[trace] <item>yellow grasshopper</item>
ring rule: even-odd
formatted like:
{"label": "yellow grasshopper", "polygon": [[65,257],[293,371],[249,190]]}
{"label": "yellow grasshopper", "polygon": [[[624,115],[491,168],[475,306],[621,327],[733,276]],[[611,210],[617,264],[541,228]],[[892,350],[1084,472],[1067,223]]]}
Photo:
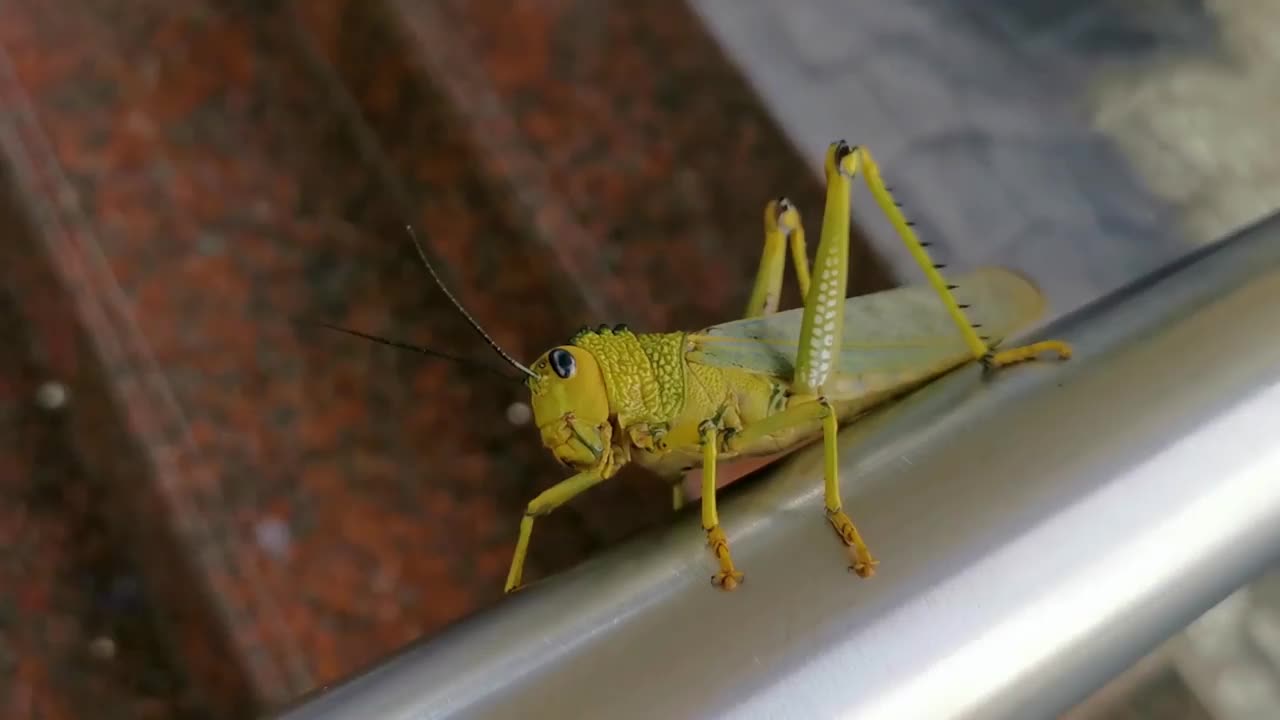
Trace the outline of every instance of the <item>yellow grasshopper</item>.
{"label": "yellow grasshopper", "polygon": [[[504,590],[519,589],[534,522],[579,494],[615,475],[625,464],[636,463],[671,481],[677,509],[684,503],[680,481],[687,470],[702,467],[701,521],[718,567],[712,583],[730,591],[744,580],[733,561],[716,509],[716,464],[737,458],[775,455],[823,439],[825,515],[852,556],[851,569],[862,578],[873,575],[877,563],[843,508],[837,466],[837,429],[878,404],[907,392],[975,359],[989,369],[1033,359],[1047,351],[1069,359],[1071,347],[1057,339],[996,351],[999,341],[1032,323],[1043,311],[1043,298],[1037,287],[1016,273],[998,268],[983,268],[948,284],[901,212],[867,150],[838,141],[825,154],[826,202],[820,238],[812,270],[807,263],[804,232],[798,212],[786,198],[768,202],[764,216],[764,250],[745,318],[692,332],[636,333],[622,326],[581,331],[525,367],[500,348],[443,285],[415,237],[415,247],[433,278],[465,318],[509,364],[524,374],[540,439],[559,462],[577,472],[528,502]],[[927,278],[929,285],[907,287],[846,299],[852,183],[858,172]],[[778,313],[788,244],[805,307]],[[963,287],[966,304],[958,303],[952,291]]]}

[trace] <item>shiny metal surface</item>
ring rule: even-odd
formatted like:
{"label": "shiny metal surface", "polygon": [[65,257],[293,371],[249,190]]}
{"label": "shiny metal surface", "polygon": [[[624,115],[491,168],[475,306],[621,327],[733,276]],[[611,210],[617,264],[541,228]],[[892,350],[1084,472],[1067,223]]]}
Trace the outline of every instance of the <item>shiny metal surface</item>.
{"label": "shiny metal surface", "polygon": [[820,451],[803,451],[760,479],[726,491],[720,512],[746,583],[732,595],[715,591],[695,506],[664,528],[528,590],[282,715],[293,720],[344,718],[542,717],[1049,718],[1070,707],[1280,557],[1280,319],[1280,218],[1274,218],[1066,318],[1049,329],[1077,346],[1071,363],[1018,366],[984,383],[975,368],[957,373],[841,434],[846,506],[882,562],[876,578],[862,581],[845,571],[845,554],[821,514]]}

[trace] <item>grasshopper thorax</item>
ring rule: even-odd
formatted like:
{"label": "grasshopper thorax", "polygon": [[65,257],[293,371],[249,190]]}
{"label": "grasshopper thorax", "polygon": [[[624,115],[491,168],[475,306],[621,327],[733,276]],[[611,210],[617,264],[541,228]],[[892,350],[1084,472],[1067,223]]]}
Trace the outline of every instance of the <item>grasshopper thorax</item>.
{"label": "grasshopper thorax", "polygon": [[610,405],[603,375],[595,356],[587,349],[570,345],[554,347],[542,355],[531,365],[532,375],[525,381],[531,392],[531,405],[535,422],[540,432],[543,443],[561,463],[578,469],[596,466],[609,449],[610,431]]}

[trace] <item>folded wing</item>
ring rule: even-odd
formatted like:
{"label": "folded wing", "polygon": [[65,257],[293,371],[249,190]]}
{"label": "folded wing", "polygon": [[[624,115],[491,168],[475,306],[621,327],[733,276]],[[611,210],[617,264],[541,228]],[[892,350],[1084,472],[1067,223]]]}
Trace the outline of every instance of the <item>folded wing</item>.
{"label": "folded wing", "polygon": [[[846,299],[843,334],[836,375],[857,376],[879,373],[918,373],[957,365],[972,358],[960,331],[932,287],[919,284]],[[734,368],[788,378],[792,375],[797,352],[803,307],[761,317],[724,323],[689,334],[693,347],[688,359],[708,365]],[[985,267],[953,279],[957,301],[970,306],[965,312],[992,345],[1030,326],[1044,313],[1045,303],[1041,291],[1025,277],[1005,268]]]}

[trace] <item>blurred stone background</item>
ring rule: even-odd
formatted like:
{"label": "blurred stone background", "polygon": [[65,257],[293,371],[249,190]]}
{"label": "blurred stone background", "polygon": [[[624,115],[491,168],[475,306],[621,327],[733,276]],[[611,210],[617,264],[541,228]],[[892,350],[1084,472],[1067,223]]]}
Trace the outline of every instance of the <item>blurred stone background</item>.
{"label": "blurred stone background", "polygon": [[[1174,0],[962,4],[922,0],[853,8],[834,0],[622,2],[406,0],[8,1],[0,4],[0,261],[0,570],[0,718],[247,718],[351,672],[498,599],[524,502],[562,475],[522,419],[521,390],[472,367],[447,365],[293,324],[295,317],[323,319],[484,359],[490,355],[422,274],[401,227],[412,221],[459,296],[507,349],[526,359],[585,324],[625,322],[640,329],[695,327],[741,312],[759,251],[762,203],[786,192],[815,223],[821,204],[821,147],[838,136],[870,146],[911,214],[954,267],[995,260],[1031,272],[1061,314],[1280,206],[1280,14],[1269,0]],[[1076,712],[1080,718],[1267,718],[1280,716],[1280,583],[1268,578],[1234,596]],[[636,471],[586,494],[539,527],[528,570],[547,576],[666,517],[669,495]],[[853,293],[909,281],[914,271],[864,197],[854,203],[866,233],[855,238]]]}

